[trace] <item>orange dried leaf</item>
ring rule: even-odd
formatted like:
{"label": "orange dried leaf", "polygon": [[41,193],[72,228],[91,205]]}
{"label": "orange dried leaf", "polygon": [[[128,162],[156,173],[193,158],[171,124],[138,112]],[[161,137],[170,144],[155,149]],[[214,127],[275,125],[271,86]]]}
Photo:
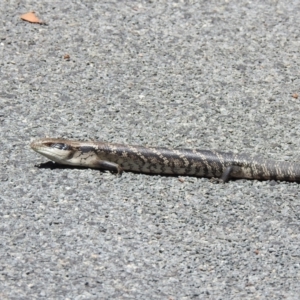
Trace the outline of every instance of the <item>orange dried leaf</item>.
{"label": "orange dried leaf", "polygon": [[20,16],[21,19],[25,21],[27,21],[31,23],[36,23],[41,24],[45,23],[43,22],[39,19],[36,16],[34,12],[31,12],[24,14]]}

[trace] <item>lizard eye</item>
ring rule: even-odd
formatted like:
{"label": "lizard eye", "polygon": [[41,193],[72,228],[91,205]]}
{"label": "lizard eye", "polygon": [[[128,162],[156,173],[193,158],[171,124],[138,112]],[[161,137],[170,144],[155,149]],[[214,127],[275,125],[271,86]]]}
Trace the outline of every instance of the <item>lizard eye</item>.
{"label": "lizard eye", "polygon": [[70,148],[67,144],[61,143],[54,143],[50,145],[51,148],[55,148],[61,150],[69,150]]}

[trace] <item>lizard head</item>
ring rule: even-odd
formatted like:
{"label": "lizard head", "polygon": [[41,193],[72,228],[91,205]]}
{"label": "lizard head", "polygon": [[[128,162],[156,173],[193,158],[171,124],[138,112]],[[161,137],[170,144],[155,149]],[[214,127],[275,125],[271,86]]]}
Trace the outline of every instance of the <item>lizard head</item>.
{"label": "lizard head", "polygon": [[62,139],[44,138],[45,139],[34,140],[30,145],[33,150],[57,163],[61,164],[77,166],[94,167],[97,165],[98,157],[96,152],[96,148],[94,143],[88,142],[81,142]]}
{"label": "lizard head", "polygon": [[33,150],[42,155],[58,163],[65,164],[73,157],[76,151],[77,151],[76,146],[72,145],[73,143],[67,140],[61,139],[43,138],[45,139],[41,139],[33,141],[30,145]]}

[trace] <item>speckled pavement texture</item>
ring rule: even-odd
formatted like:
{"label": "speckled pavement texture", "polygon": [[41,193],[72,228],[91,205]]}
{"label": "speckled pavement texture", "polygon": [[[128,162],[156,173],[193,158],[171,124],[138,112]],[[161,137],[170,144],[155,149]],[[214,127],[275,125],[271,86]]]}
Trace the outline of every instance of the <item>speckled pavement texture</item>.
{"label": "speckled pavement texture", "polygon": [[[260,154],[265,157],[282,160],[300,160],[300,95],[300,59],[300,1],[294,1],[100,1],[18,1],[0,1],[1,24],[0,29],[0,133],[1,137],[0,188],[0,299],[300,299],[300,184],[287,182],[236,180],[223,185],[215,184],[204,178],[155,176],[127,173],[119,178],[109,172],[87,169],[57,168],[29,148],[32,139],[46,136],[85,140],[101,140],[142,145],[210,149]],[[47,25],[30,24],[21,20],[19,15],[33,10]]]}

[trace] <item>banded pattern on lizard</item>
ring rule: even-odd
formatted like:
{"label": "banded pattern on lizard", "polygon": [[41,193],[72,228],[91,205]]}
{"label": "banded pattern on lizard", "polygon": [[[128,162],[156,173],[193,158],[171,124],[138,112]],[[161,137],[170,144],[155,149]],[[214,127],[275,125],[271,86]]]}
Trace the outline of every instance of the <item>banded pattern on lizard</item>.
{"label": "banded pattern on lizard", "polygon": [[157,147],[151,147],[135,146],[102,142],[86,142],[74,141],[63,139],[56,139],[46,138],[37,140],[31,143],[31,148],[37,152],[60,164],[93,168],[109,170],[121,174],[123,170],[151,174],[163,174],[218,178],[224,182],[228,181],[230,178],[267,180],[300,181],[300,163],[292,162],[267,160],[257,156],[252,156],[245,154],[237,154],[219,151],[191,149],[173,149]]}

